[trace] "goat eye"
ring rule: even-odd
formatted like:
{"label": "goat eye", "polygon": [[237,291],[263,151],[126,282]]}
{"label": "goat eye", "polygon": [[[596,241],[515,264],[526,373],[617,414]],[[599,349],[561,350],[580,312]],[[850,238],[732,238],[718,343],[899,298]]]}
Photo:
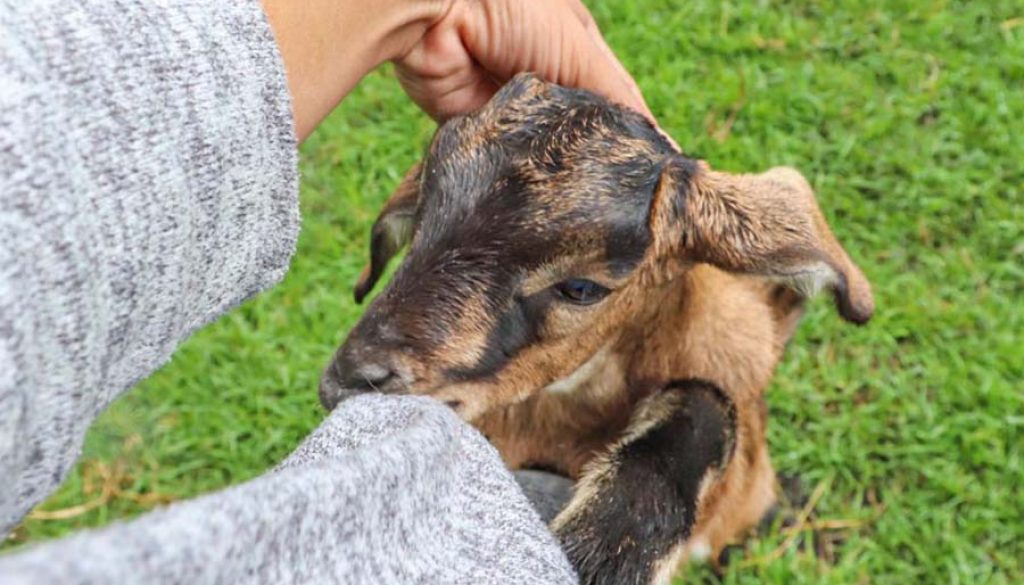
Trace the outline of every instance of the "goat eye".
{"label": "goat eye", "polygon": [[573,303],[583,305],[589,305],[599,301],[609,294],[609,289],[593,281],[585,279],[571,279],[555,285],[556,290],[565,299]]}

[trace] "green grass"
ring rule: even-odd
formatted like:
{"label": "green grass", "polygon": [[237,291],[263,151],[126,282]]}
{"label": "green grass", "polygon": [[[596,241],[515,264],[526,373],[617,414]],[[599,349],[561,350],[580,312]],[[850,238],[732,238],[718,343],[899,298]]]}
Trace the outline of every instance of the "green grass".
{"label": "green grass", "polygon": [[[725,583],[1024,583],[1024,283],[1024,2],[716,2],[708,0],[616,0],[590,4],[609,41],[641,84],[653,110],[680,145],[723,169],[754,172],[778,164],[796,165],[810,178],[837,234],[874,282],[879,313],[868,327],[842,325],[825,300],[813,304],[770,391],[770,441],[776,466],[822,494],[815,518],[860,523],[825,533],[834,552],[824,559],[794,544],[767,560],[787,539],[780,531],[753,540],[741,560],[725,569]],[[303,231],[291,271],[283,283],[206,328],[181,347],[172,362],[105,413],[89,436],[80,466],[42,509],[59,510],[96,500],[104,476],[112,493],[100,506],[65,520],[30,519],[14,534],[14,543],[43,539],[140,513],[161,501],[186,498],[256,476],[286,455],[321,418],[314,391],[320,370],[361,311],[351,300],[351,286],[364,261],[368,229],[378,207],[429,139],[433,125],[404,98],[390,73],[372,74],[302,149]],[[694,568],[687,580],[713,580],[708,568]]]}

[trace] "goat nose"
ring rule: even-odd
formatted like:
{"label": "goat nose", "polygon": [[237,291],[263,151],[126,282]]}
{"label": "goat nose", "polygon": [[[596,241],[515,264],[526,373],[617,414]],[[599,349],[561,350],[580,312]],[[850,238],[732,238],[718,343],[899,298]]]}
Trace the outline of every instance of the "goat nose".
{"label": "goat nose", "polygon": [[380,391],[396,374],[389,368],[383,365],[369,363],[371,364],[362,364],[351,371],[346,380],[348,386],[366,391]]}
{"label": "goat nose", "polygon": [[391,368],[382,363],[355,363],[347,356],[343,354],[337,356],[324,372],[321,378],[319,388],[319,395],[321,403],[327,410],[331,410],[340,402],[355,395],[368,392],[383,391],[397,376]]}

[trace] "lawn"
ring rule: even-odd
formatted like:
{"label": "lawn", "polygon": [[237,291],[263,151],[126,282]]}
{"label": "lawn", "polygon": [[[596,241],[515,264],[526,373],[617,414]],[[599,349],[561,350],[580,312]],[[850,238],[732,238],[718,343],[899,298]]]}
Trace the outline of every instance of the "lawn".
{"label": "lawn", "polygon": [[[687,150],[728,171],[755,171],[779,164],[798,166],[812,182],[837,235],[874,283],[879,312],[869,325],[859,329],[840,322],[825,299],[814,302],[770,390],[770,444],[779,471],[799,476],[813,498],[808,523],[820,528],[814,536],[778,528],[752,541],[721,578],[726,583],[1024,583],[1024,129],[1024,3],[1017,1],[714,2],[709,0],[613,0],[589,3],[608,39],[634,74],[662,125]],[[379,206],[428,141],[434,125],[405,100],[389,69],[370,76],[302,148],[303,231],[290,273],[280,285],[229,314],[182,345],[172,362],[113,406],[94,426],[80,464],[61,489],[16,531],[7,547],[101,524],[254,477],[281,459],[322,419],[315,391],[320,370],[361,311],[351,298],[352,283],[364,263],[368,230]],[[707,567],[687,571],[686,582],[715,580]]]}

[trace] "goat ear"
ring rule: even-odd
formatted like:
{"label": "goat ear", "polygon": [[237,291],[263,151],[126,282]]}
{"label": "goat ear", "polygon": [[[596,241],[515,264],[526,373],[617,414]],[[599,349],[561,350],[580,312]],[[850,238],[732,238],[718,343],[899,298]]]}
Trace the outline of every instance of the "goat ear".
{"label": "goat ear", "polygon": [[370,262],[363,270],[355,285],[354,297],[357,303],[361,303],[377,282],[391,258],[401,250],[412,239],[419,194],[419,179],[421,166],[418,162],[408,171],[400,184],[385,204],[371,229]]}
{"label": "goat ear", "polygon": [[835,238],[819,208],[810,185],[798,171],[785,167],[777,167],[758,175],[734,175],[713,171],[704,163],[674,159],[656,197],[671,200],[671,205],[660,205],[662,221],[668,220],[676,242],[685,260],[708,263],[729,271],[761,275],[786,285],[806,297],[828,287],[833,292],[838,311],[845,320],[860,324],[869,320],[874,310],[874,302],[869,282]]}

